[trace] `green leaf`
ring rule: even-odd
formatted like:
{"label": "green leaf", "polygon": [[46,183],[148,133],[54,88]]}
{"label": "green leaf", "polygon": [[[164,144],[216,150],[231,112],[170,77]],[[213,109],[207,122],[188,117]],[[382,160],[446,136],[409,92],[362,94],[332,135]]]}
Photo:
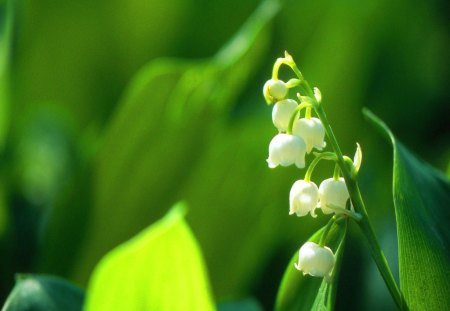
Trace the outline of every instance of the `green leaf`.
{"label": "green leaf", "polygon": [[10,49],[12,33],[13,17],[13,1],[8,0],[0,1],[0,151],[2,151],[5,142],[6,134],[9,123],[8,115],[9,117],[9,77]]}
{"label": "green leaf", "polygon": [[[304,310],[333,310],[338,280],[340,265],[342,258],[347,228],[347,221],[343,221],[332,227],[327,236],[325,244],[336,254],[336,262],[331,283],[327,283],[324,278],[320,278],[304,275],[299,271],[295,269],[294,265],[298,260],[298,250],[294,255],[288,265],[283,277],[277,296],[275,310],[279,311]],[[313,235],[309,240],[318,243],[321,237],[323,231],[323,227]]]}
{"label": "green leaf", "polygon": [[[227,117],[229,111],[254,70],[255,64],[260,61],[268,41],[266,27],[278,10],[279,5],[277,0],[265,0],[237,34],[223,49],[210,59],[199,61],[185,61],[169,59],[154,61],[143,69],[132,82],[106,130],[104,142],[97,156],[94,189],[94,203],[89,230],[89,238],[82,248],[79,261],[74,269],[76,278],[82,282],[91,271],[93,265],[105,253],[113,247],[129,238],[152,221],[161,217],[171,204],[177,200],[176,191],[189,175],[200,156],[214,138],[215,131]],[[148,202],[158,202],[149,207]]]}
{"label": "green leaf", "polygon": [[[254,289],[254,280],[260,278],[266,273],[270,258],[275,257],[285,239],[292,234],[306,238],[318,227],[317,222],[305,224],[298,229],[298,222],[288,216],[289,205],[286,199],[286,194],[294,179],[298,178],[298,173],[294,170],[285,169],[269,171],[265,160],[267,156],[267,147],[274,129],[267,125],[267,118],[261,114],[236,121],[222,132],[217,134],[214,141],[200,159],[200,163],[180,190],[180,196],[194,207],[187,217],[201,245],[210,273],[215,295],[220,299],[242,297]],[[239,238],[229,243],[230,231]],[[224,265],[223,262],[230,262],[230,265]],[[311,229],[311,224],[317,227]]]}
{"label": "green leaf", "polygon": [[62,310],[71,311],[81,310],[83,305],[84,295],[84,291],[63,279],[58,277],[41,275],[18,275],[16,278],[16,284],[3,306],[2,311],[27,311],[31,310],[36,311],[58,311]]}
{"label": "green leaf", "polygon": [[263,310],[259,303],[255,300],[251,298],[241,300],[237,301],[229,301],[218,304],[218,311],[261,311]]}
{"label": "green leaf", "polygon": [[377,117],[366,109],[365,114],[387,139],[391,141],[394,151],[393,189],[397,228],[399,255],[400,286],[410,310],[450,310],[450,280],[449,276],[450,266],[450,232],[448,223],[450,219],[450,181],[446,176],[410,153],[395,137],[385,124]]}
{"label": "green leaf", "polygon": [[186,209],[183,203],[179,203],[162,219],[146,229],[129,241],[119,246],[106,255],[97,266],[90,281],[87,297],[86,310],[168,310],[172,311],[181,310],[215,310],[210,292],[206,273],[199,247],[190,229],[184,220]]}

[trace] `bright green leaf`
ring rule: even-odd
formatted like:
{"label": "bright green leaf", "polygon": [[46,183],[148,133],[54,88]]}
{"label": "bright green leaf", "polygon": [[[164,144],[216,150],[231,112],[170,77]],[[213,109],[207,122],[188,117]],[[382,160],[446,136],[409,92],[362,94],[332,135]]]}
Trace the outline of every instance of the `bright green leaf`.
{"label": "bright green leaf", "polygon": [[84,294],[83,290],[75,286],[61,278],[52,276],[36,275],[18,275],[16,279],[16,284],[3,306],[2,311],[58,311],[62,310],[69,311],[76,311],[82,309]]}
{"label": "bright green leaf", "polygon": [[[340,265],[342,258],[347,228],[347,221],[343,221],[338,224],[333,226],[327,236],[325,244],[336,254],[336,262],[331,283],[328,284],[323,278],[314,277],[307,275],[303,275],[303,273],[295,269],[294,265],[298,260],[298,250],[294,255],[288,265],[282,280],[277,296],[275,309],[278,311],[305,310],[333,310],[334,305]],[[318,243],[322,234],[323,228],[314,234],[309,240]]]}
{"label": "bright green leaf", "polygon": [[199,246],[184,219],[186,207],[180,202],[161,220],[149,227],[129,241],[119,246],[106,255],[97,266],[90,281],[87,297],[86,310],[93,310],[97,311],[106,310],[168,310],[172,311],[183,310],[214,310],[214,306],[209,289],[209,285]]}
{"label": "bright green leaf", "polygon": [[449,222],[450,218],[450,181],[444,175],[411,154],[395,137],[383,122],[366,109],[365,114],[392,143],[394,151],[393,191],[397,226],[399,253],[400,287],[411,310],[450,310],[450,250],[449,246],[450,238]]}

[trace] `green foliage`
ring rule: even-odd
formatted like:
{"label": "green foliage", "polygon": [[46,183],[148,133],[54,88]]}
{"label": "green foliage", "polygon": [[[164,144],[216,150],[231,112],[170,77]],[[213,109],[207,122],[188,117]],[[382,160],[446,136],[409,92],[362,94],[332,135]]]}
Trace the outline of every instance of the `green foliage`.
{"label": "green foliage", "polygon": [[394,199],[397,227],[399,253],[400,287],[411,310],[450,310],[450,280],[448,273],[450,266],[450,233],[448,221],[450,220],[450,182],[447,177],[427,164],[419,160],[406,149],[396,138],[383,122],[366,109],[365,114],[382,133],[391,141],[394,151],[394,162],[393,185]]}
{"label": "green foliage", "polygon": [[83,290],[60,278],[52,276],[38,275],[18,275],[16,278],[16,284],[4,305],[1,311],[58,311],[62,310],[69,311],[73,311],[82,310],[84,298],[84,294]]}
{"label": "green foliage", "polygon": [[[392,201],[384,176],[391,173],[386,164],[389,154],[364,127],[360,114],[361,105],[373,107],[407,145],[437,166],[448,165],[448,66],[443,66],[449,55],[447,13],[439,8],[443,1],[412,3],[405,1],[357,2],[353,0],[285,1],[267,0],[250,16],[261,0],[184,1],[180,0],[156,1],[152,0],[24,1],[0,0],[0,300],[5,299],[13,286],[15,273],[23,271],[58,274],[85,285],[94,267],[103,255],[161,217],[174,202],[184,199],[191,208],[187,220],[202,249],[219,309],[258,309],[258,303],[242,301],[242,297],[254,296],[265,310],[271,309],[281,275],[292,249],[321,225],[321,220],[305,219],[300,225],[297,218],[287,216],[289,186],[304,175],[302,171],[266,169],[267,145],[276,130],[270,126],[270,112],[264,104],[260,88],[270,73],[269,64],[286,49],[298,59],[298,63],[312,84],[319,86],[324,95],[324,104],[344,153],[353,154],[355,141],[360,142],[365,152],[359,182],[375,229],[379,229],[391,247],[383,247],[389,260],[394,258],[393,238],[385,228]],[[439,264],[448,249],[448,232],[440,219],[449,219],[444,208],[441,212],[416,212],[398,224],[414,224],[407,237],[413,239],[431,236],[430,243],[409,247],[404,233],[401,253],[409,258],[401,266],[402,288],[410,302],[419,296],[427,306],[436,307],[436,298],[447,308],[448,285],[441,280],[446,264]],[[384,309],[377,304],[391,301],[380,277],[367,278],[368,265],[359,249],[347,249],[343,267],[351,267],[339,289],[345,298],[338,297],[336,308],[350,310],[365,308]],[[398,147],[399,169],[408,182],[396,183],[396,204],[428,205],[432,199],[421,190],[432,188],[443,203],[448,184],[434,172],[421,175],[416,170],[423,165],[412,161],[403,147]],[[290,271],[314,286],[320,295],[309,297],[317,302],[329,293],[320,279],[301,276],[301,272]],[[317,168],[313,177],[316,182],[331,176],[332,167]],[[44,138],[34,126],[36,120],[52,134]],[[33,171],[44,173],[34,175],[30,184],[22,177]],[[413,193],[410,198],[399,194],[404,188]],[[238,33],[223,48],[216,52],[234,33]],[[65,167],[57,172],[54,168],[63,162]],[[438,219],[431,230],[425,225]],[[34,198],[52,198],[44,203]],[[249,15],[249,21],[236,32]],[[433,276],[438,283],[429,285]]]}
{"label": "green foliage", "polygon": [[[202,165],[198,165],[181,189],[180,196],[193,207],[187,217],[202,246],[211,276],[216,295],[228,297],[230,293],[235,297],[246,293],[253,284],[253,275],[264,273],[265,266],[272,256],[278,256],[276,249],[287,236],[302,234],[311,228],[310,223],[298,228],[297,220],[287,217],[288,203],[285,197],[288,188],[297,176],[295,171],[287,170],[274,170],[268,172],[267,165],[264,160],[267,156],[267,145],[272,129],[265,127],[267,121],[252,117],[237,121],[216,135],[207,151],[199,160]],[[231,244],[229,231],[237,237]],[[286,200],[274,200],[274,197],[282,197]],[[223,263],[228,263],[225,269]]]}
{"label": "green foliage", "polygon": [[92,276],[88,289],[86,310],[206,310],[214,310],[213,302],[209,289],[209,285],[199,246],[184,219],[186,208],[182,203],[178,203],[165,217],[142,232],[129,241],[119,246],[106,255],[97,266]]}
{"label": "green foliage", "polygon": [[[313,277],[308,275],[304,275],[294,267],[294,263],[298,261],[298,250],[294,255],[288,265],[283,277],[278,293],[275,310],[279,311],[302,310],[332,310],[334,309],[339,272],[344,249],[345,240],[347,229],[347,219],[334,226],[328,233],[325,244],[332,249],[336,256],[336,261],[331,282],[327,283],[324,278]],[[309,240],[318,244],[323,232],[323,228],[314,234]]]}
{"label": "green foliage", "polygon": [[[0,151],[3,151],[9,120],[9,87],[10,53],[11,38],[13,19],[13,1],[8,0],[0,1]],[[0,227],[2,221],[0,218]]]}
{"label": "green foliage", "polygon": [[252,299],[246,299],[244,300],[220,303],[217,307],[218,311],[263,311],[262,307],[258,304],[258,302]]}
{"label": "green foliage", "polygon": [[[84,281],[96,261],[108,250],[132,236],[136,231],[145,227],[149,222],[159,218],[174,201],[174,194],[192,170],[186,169],[195,165],[225,117],[263,53],[268,34],[264,31],[278,9],[278,1],[270,0],[262,3],[260,7],[230,42],[212,58],[204,61],[184,61],[167,59],[154,61],[144,68],[131,83],[118,109],[107,126],[103,144],[96,157],[94,189],[95,194],[89,230],[89,239],[82,248],[79,262],[75,268],[75,273]],[[158,202],[149,206],[148,202]],[[114,231],[104,229],[114,227]]]}

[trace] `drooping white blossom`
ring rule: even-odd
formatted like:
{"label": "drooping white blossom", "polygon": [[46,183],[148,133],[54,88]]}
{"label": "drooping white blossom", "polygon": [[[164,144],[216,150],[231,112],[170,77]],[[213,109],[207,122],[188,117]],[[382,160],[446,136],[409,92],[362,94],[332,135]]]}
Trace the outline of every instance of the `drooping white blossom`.
{"label": "drooping white blossom", "polygon": [[302,271],[304,275],[308,274],[315,277],[325,277],[329,280],[336,261],[335,256],[329,247],[322,247],[317,244],[313,242],[307,242],[299,249],[299,256],[298,263],[294,264],[296,269]]}
{"label": "drooping white blossom", "polygon": [[313,182],[309,182],[304,180],[297,180],[293,185],[290,191],[289,201],[290,205],[289,215],[295,214],[300,217],[310,213],[312,217],[316,217],[314,211],[317,206],[319,198],[317,185]]}
{"label": "drooping white blossom", "polygon": [[294,164],[299,168],[304,168],[305,164],[305,160],[306,148],[305,142],[300,138],[296,136],[282,133],[276,135],[271,141],[269,147],[269,156],[267,160],[268,166],[273,169],[279,165],[284,166],[288,166]]}
{"label": "drooping white blossom", "polygon": [[323,125],[319,118],[302,118],[296,120],[293,125],[293,134],[300,137],[305,141],[308,153],[310,153],[314,147],[318,150],[322,150],[326,145],[324,140],[325,136],[325,130]]}
{"label": "drooping white blossom", "polygon": [[334,212],[340,213],[331,207],[336,207],[344,209],[346,208],[346,203],[349,198],[349,194],[344,179],[340,178],[337,180],[330,178],[323,181],[322,182],[319,187],[319,202],[318,207],[321,208],[324,214],[330,214]]}
{"label": "drooping white blossom", "polygon": [[272,119],[273,123],[277,129],[281,132],[285,132],[287,131],[290,119],[298,105],[296,101],[291,99],[286,99],[278,102],[274,105],[272,112]]}
{"label": "drooping white blossom", "polygon": [[287,89],[286,85],[283,80],[279,80],[269,79],[264,85],[263,90],[263,94],[267,103],[273,103],[281,100],[285,98],[288,89]]}

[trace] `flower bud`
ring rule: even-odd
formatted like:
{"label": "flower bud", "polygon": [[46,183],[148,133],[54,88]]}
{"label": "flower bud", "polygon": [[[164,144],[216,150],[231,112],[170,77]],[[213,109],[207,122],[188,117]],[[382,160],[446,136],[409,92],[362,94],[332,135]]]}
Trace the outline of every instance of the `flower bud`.
{"label": "flower bud", "polygon": [[330,214],[336,211],[329,207],[327,207],[328,205],[346,209],[346,203],[349,198],[349,194],[345,182],[343,178],[339,178],[339,180],[334,180],[332,177],[323,181],[322,182],[319,187],[319,203],[318,207],[321,208],[324,214]]}
{"label": "flower bud", "polygon": [[307,242],[299,249],[299,256],[298,263],[294,265],[296,269],[302,271],[304,275],[307,274],[317,277],[325,277],[329,279],[335,263],[335,256],[329,247],[322,247],[317,244],[313,242]]}
{"label": "flower bud", "polygon": [[273,108],[272,113],[272,117],[273,123],[277,129],[281,132],[286,132],[288,128],[289,122],[291,117],[298,105],[296,101],[291,99],[286,99],[276,103]]}
{"label": "flower bud", "polygon": [[314,87],[313,93],[314,91],[314,96],[317,102],[320,103],[321,103],[322,99],[322,95],[320,90],[316,87]]}
{"label": "flower bud", "polygon": [[314,210],[318,203],[318,189],[317,185],[313,182],[308,182],[304,180],[297,180],[293,185],[290,192],[289,203],[290,201],[290,210],[289,214],[291,215],[295,213],[298,217],[305,216],[309,212],[312,217],[316,217]]}
{"label": "flower bud", "polygon": [[287,88],[285,84],[282,80],[277,80],[269,79],[264,85],[263,90],[263,94],[267,103],[269,104],[280,100],[284,99],[287,93]]}
{"label": "flower bud", "polygon": [[293,125],[293,134],[300,137],[305,141],[307,149],[306,149],[309,154],[314,147],[318,150],[322,150],[326,145],[324,140],[325,134],[325,130],[321,121],[317,118],[313,118],[309,119],[305,118],[302,118],[295,121]]}
{"label": "flower bud", "polygon": [[306,146],[303,140],[297,136],[286,134],[277,134],[271,141],[269,147],[269,156],[267,160],[269,168],[274,168],[279,165],[284,166],[288,166],[294,164],[299,168],[303,168],[305,165],[305,160]]}

